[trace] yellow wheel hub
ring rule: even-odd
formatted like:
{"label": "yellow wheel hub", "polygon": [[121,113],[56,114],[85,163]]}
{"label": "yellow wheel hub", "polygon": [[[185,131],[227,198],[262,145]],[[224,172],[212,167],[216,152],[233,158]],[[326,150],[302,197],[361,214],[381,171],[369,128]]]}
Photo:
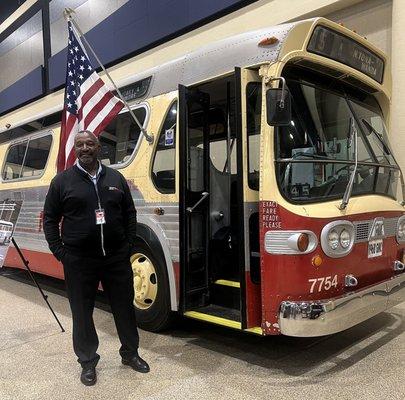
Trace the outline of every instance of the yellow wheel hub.
{"label": "yellow wheel hub", "polygon": [[139,309],[144,310],[148,309],[154,302],[156,298],[158,286],[155,268],[152,262],[148,257],[141,253],[136,253],[131,258],[132,269],[134,278],[133,279],[135,293],[134,300],[134,306]]}

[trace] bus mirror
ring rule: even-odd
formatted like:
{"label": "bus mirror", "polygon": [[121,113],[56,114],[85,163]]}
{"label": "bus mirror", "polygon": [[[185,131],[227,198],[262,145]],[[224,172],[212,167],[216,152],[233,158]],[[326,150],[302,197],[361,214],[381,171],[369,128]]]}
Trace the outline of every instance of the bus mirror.
{"label": "bus mirror", "polygon": [[285,126],[290,125],[291,121],[291,99],[289,91],[286,89],[276,88],[272,88],[267,90],[266,96],[267,112],[267,123],[271,126]]}

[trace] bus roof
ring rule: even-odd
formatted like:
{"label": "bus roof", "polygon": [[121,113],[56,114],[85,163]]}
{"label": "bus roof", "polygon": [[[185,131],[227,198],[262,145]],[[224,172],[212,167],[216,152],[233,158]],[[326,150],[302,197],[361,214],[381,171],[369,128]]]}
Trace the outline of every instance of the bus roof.
{"label": "bus roof", "polygon": [[[321,24],[328,25],[361,43],[386,61],[385,55],[377,48],[355,33],[337,24],[323,18],[312,19],[288,23],[235,35],[225,39],[208,44],[195,51],[187,52],[186,46],[183,51],[184,55],[178,58],[171,60],[152,68],[143,68],[143,66],[156,64],[156,54],[152,52],[144,57],[136,57],[132,60],[128,60],[111,68],[111,74],[118,86],[122,87],[151,76],[149,89],[138,102],[150,97],[177,90],[179,84],[187,86],[208,80],[233,71],[235,67],[251,67],[278,60],[286,43],[290,39],[289,34],[296,27],[301,27],[298,41],[292,34],[293,48],[300,50],[305,39],[316,25]],[[56,112],[62,109],[64,90],[51,94],[33,103],[0,118],[0,133],[9,129],[8,124],[13,128],[25,124]],[[258,45],[262,40],[276,37],[277,41],[269,45]],[[144,70],[134,75],[133,70]],[[129,68],[131,73],[127,74]]]}

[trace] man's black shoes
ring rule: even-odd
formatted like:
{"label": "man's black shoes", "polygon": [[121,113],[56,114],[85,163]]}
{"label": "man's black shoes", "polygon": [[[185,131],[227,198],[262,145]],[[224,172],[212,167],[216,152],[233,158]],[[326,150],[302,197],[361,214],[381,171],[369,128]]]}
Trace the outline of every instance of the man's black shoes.
{"label": "man's black shoes", "polygon": [[140,357],[137,355],[129,359],[122,359],[122,364],[130,366],[133,369],[138,372],[144,373],[148,373],[150,370],[149,366],[146,361],[145,361]]}
{"label": "man's black shoes", "polygon": [[97,380],[96,370],[95,367],[86,367],[82,369],[82,373],[81,374],[80,379],[83,384],[87,386],[91,386],[95,384]]}
{"label": "man's black shoes", "polygon": [[[130,366],[133,369],[138,372],[145,373],[149,372],[150,370],[149,366],[146,361],[137,355],[129,359],[122,359],[122,364]],[[94,385],[97,381],[96,367],[86,367],[82,369],[80,378],[81,382],[86,386],[90,386]]]}

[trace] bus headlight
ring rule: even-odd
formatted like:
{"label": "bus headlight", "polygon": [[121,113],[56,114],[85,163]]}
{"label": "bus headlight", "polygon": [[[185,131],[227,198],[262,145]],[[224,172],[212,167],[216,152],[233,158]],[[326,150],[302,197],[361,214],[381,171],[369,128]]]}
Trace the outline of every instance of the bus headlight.
{"label": "bus headlight", "polygon": [[328,234],[328,243],[329,247],[333,250],[335,250],[338,248],[339,244],[339,236],[336,230],[331,230]]}
{"label": "bus headlight", "polygon": [[350,245],[351,238],[349,232],[345,229],[344,228],[340,234],[340,245],[343,247],[341,248],[347,249]]}
{"label": "bus headlight", "polygon": [[352,249],[354,242],[355,236],[355,232],[354,225],[349,221],[334,221],[324,226],[322,230],[321,235],[321,246],[325,254],[330,257],[335,258],[342,257],[350,253]]}
{"label": "bus headlight", "polygon": [[405,236],[405,222],[401,224],[398,228],[398,237],[400,240],[404,238]]}
{"label": "bus headlight", "polygon": [[397,227],[397,231],[396,238],[398,243],[404,242],[405,240],[405,215],[401,217],[400,217],[398,221]]}

